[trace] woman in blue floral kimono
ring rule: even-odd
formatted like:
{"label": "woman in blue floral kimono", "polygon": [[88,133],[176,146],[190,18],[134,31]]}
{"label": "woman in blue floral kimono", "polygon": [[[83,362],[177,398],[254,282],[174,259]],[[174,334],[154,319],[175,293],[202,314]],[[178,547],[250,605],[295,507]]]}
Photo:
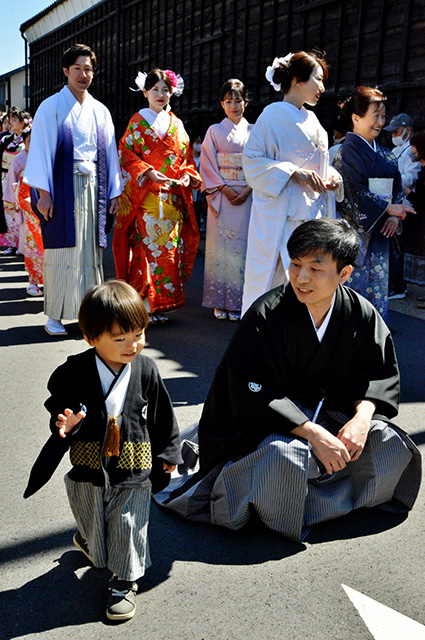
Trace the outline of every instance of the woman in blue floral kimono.
{"label": "woman in blue floral kimono", "polygon": [[403,197],[402,183],[396,160],[389,150],[379,145],[375,141],[385,123],[385,96],[377,89],[360,86],[355,89],[351,97],[344,103],[340,117],[343,125],[349,132],[334,161],[334,165],[343,178],[344,186],[344,198],[337,206],[338,213],[350,223],[359,233],[361,240],[361,249],[355,270],[347,284],[370,301],[386,320],[388,313],[388,286],[389,240],[397,230],[399,221],[404,219],[407,213],[415,213],[410,206],[401,204]]}

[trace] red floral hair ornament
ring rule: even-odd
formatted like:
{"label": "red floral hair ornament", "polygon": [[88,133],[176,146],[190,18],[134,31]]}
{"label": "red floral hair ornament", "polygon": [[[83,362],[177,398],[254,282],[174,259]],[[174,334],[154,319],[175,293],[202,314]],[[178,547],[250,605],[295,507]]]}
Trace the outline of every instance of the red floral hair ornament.
{"label": "red floral hair ornament", "polygon": [[166,69],[165,72],[169,78],[171,82],[173,89],[173,95],[179,97],[183,93],[184,87],[184,81],[180,74],[176,74],[173,70]]}

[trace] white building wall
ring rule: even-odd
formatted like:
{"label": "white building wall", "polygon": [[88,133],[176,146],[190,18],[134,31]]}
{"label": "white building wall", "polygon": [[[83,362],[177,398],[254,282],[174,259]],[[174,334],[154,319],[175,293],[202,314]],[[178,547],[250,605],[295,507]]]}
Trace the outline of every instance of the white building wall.
{"label": "white building wall", "polygon": [[50,10],[47,14],[43,16],[36,22],[27,28],[24,34],[29,44],[66,23],[74,19],[103,0],[64,0],[66,1]]}
{"label": "white building wall", "polygon": [[10,106],[15,106],[25,110],[25,96],[24,92],[25,80],[25,71],[23,70],[11,76],[10,83]]}

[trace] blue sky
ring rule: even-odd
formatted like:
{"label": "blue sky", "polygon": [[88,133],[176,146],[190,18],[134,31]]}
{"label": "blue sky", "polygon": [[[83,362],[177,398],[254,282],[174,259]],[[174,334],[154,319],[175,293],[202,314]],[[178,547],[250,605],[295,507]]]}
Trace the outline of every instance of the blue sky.
{"label": "blue sky", "polygon": [[1,36],[0,59],[0,75],[19,67],[25,64],[25,44],[19,29],[20,25],[37,14],[50,5],[55,0],[2,0],[2,23]]}

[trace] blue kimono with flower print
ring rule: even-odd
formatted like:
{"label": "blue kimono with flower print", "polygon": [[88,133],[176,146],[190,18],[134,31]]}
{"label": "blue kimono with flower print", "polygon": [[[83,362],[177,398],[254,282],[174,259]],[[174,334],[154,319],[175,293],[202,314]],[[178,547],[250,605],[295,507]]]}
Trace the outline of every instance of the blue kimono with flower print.
{"label": "blue kimono with flower print", "polygon": [[386,320],[388,315],[388,290],[389,240],[380,232],[387,217],[386,210],[389,202],[369,190],[369,178],[389,178],[393,179],[392,190],[392,203],[400,203],[403,199],[401,178],[397,165],[397,161],[389,150],[376,144],[376,151],[359,135],[349,132],[334,161],[334,165],[343,178],[344,186],[344,199],[337,206],[338,213],[360,232],[367,232],[371,234],[363,266],[355,268],[351,277],[347,284],[370,301]]}

